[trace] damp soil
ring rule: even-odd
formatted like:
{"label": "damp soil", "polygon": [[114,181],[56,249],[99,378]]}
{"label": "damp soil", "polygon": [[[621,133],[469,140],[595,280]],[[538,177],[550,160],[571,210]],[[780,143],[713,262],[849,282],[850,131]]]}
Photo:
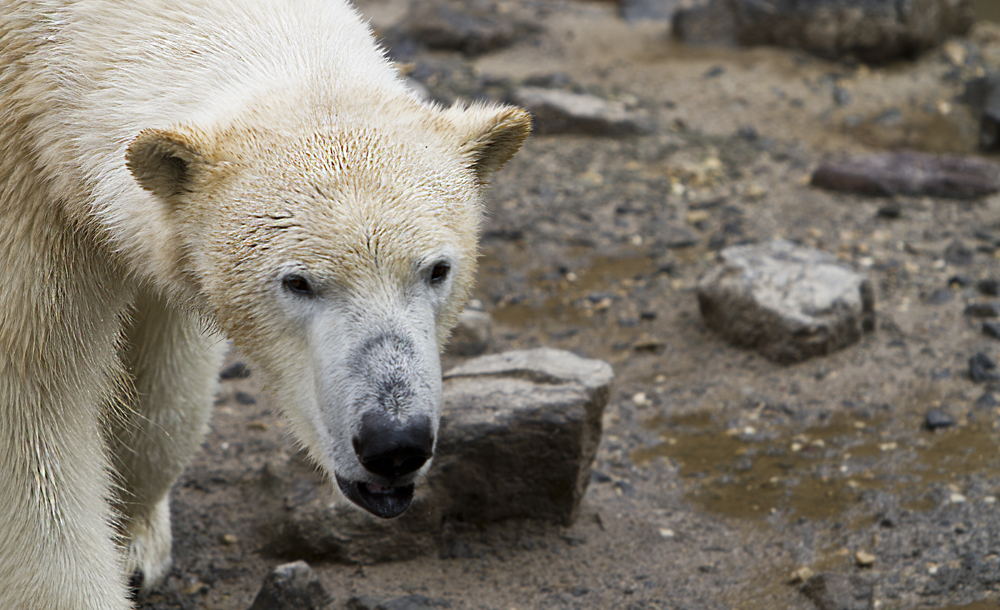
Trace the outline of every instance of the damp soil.
{"label": "damp soil", "polygon": [[[419,52],[413,61],[446,68],[428,87],[436,97],[489,95],[482,83],[511,83],[556,73],[582,90],[621,100],[650,114],[658,128],[653,134],[623,139],[536,135],[497,178],[491,192],[475,303],[494,317],[491,352],[548,345],[612,363],[616,376],[591,483],[577,521],[569,527],[520,520],[463,533],[458,548],[373,566],[312,561],[337,610],[355,595],[386,599],[422,594],[438,607],[461,609],[812,609],[792,574],[802,569],[862,576],[874,585],[869,608],[997,608],[1000,544],[1000,408],[987,385],[968,378],[969,359],[979,352],[996,359],[1000,345],[963,311],[967,303],[996,299],[977,292],[976,281],[1000,277],[1000,196],[965,203],[916,197],[877,199],[818,191],[807,185],[810,172],[825,158],[849,153],[905,149],[975,154],[977,122],[959,100],[965,80],[1000,67],[1000,20],[994,0],[977,0],[982,19],[970,34],[912,61],[880,66],[828,62],[791,50],[684,47],[668,37],[663,22],[624,23],[611,2],[530,3],[543,29],[509,48],[473,58],[442,52]],[[145,602],[146,609],[248,609],[266,573],[284,559],[268,556],[259,546],[260,507],[249,491],[269,461],[297,451],[252,375],[221,383],[210,435],[173,493],[175,566],[165,586]],[[876,290],[878,329],[842,352],[785,367],[729,345],[701,325],[694,289],[724,246],[779,237],[835,253],[844,263],[870,275]],[[371,0],[360,8],[382,32],[405,14],[404,0]],[[945,413],[953,425],[930,430],[925,419],[931,409]],[[969,256],[953,256],[957,243]],[[445,355],[446,368],[460,359]]]}

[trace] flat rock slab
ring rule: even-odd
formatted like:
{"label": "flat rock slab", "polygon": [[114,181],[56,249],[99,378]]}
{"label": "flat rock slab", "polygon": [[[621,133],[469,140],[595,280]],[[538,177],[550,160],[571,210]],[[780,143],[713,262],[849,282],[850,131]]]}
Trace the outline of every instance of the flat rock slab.
{"label": "flat rock slab", "polygon": [[645,114],[627,109],[625,103],[603,99],[594,95],[575,93],[565,90],[536,87],[519,87],[510,92],[509,101],[526,109],[532,114],[535,132],[539,134],[569,134],[618,137],[647,134],[654,131],[654,123]]}
{"label": "flat rock slab", "polygon": [[699,284],[697,295],[702,316],[706,324],[736,346],[757,350],[770,359],[783,363],[792,363],[833,352],[856,342],[867,332],[874,330],[875,321],[873,292],[869,279],[841,265],[831,254],[795,245],[789,241],[779,240],[759,245],[737,246],[724,249],[720,254],[721,264],[707,274]]}
{"label": "flat rock slab", "polygon": [[772,45],[803,49],[830,59],[858,58],[864,61],[883,62],[902,57],[910,57],[938,45],[949,36],[965,34],[974,22],[972,0],[712,0],[709,4],[679,11],[674,19],[674,32],[681,40],[691,43],[709,43],[732,42],[744,45]]}
{"label": "flat rock slab", "polygon": [[953,155],[937,155],[914,152],[897,152],[854,156],[843,160],[825,162],[812,174],[811,185],[823,188],[872,196],[908,195],[960,199],[973,199],[1000,191],[1000,165],[977,157]]}
{"label": "flat rock slab", "polygon": [[293,460],[275,460],[260,473],[254,486],[257,499],[269,515],[261,527],[264,551],[276,556],[366,563],[408,559],[443,547],[444,527],[476,526],[514,518],[532,519],[566,525],[573,523],[590,479],[590,467],[600,442],[602,414],[608,401],[613,372],[606,362],[581,358],[565,351],[543,348],[478,357],[444,374],[442,420],[433,464],[425,480],[417,485],[417,496],[408,511],[394,521],[377,520],[340,499],[307,465]]}

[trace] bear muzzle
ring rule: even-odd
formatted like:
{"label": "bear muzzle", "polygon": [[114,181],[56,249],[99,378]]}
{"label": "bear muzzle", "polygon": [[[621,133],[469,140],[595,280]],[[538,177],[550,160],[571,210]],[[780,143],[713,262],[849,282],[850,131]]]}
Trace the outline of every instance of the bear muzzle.
{"label": "bear muzzle", "polygon": [[337,482],[345,496],[360,507],[382,518],[396,517],[407,509],[413,497],[414,485],[410,483],[403,485],[392,485],[392,481],[406,481],[432,458],[435,439],[430,417],[422,416],[403,421],[382,413],[368,412],[363,416],[359,432],[352,440],[356,456],[366,470],[389,484],[347,480],[337,475]]}

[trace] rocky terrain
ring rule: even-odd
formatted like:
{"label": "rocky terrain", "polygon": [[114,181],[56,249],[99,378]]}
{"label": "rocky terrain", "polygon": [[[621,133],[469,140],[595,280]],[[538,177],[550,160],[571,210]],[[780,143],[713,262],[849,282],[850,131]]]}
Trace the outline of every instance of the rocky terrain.
{"label": "rocky terrain", "polygon": [[[470,354],[550,347],[611,364],[615,378],[600,418],[603,431],[582,500],[572,511],[493,521],[483,514],[433,513],[423,538],[394,549],[381,537],[351,541],[350,554],[274,543],[282,518],[328,502],[333,492],[303,462],[249,369],[229,368],[221,386],[210,436],[173,494],[175,567],[165,586],[142,604],[145,609],[248,609],[273,567],[299,558],[309,561],[330,609],[781,609],[996,608],[1000,591],[1000,368],[1000,195],[901,189],[867,195],[813,186],[816,168],[867,154],[909,150],[966,155],[997,164],[1000,156],[979,151],[983,110],[964,103],[966,83],[1000,69],[1000,14],[985,0],[971,30],[917,56],[870,65],[848,57],[835,62],[795,49],[683,45],[670,35],[669,20],[623,17],[626,3],[544,0],[499,2],[368,0],[360,6],[416,88],[446,104],[459,97],[515,101],[533,108],[538,131],[493,184],[474,308],[485,314],[445,357],[445,370],[469,362]],[[866,280],[874,319],[828,349],[795,351],[794,359],[731,344],[701,310],[699,286],[736,247],[780,240],[816,251]],[[282,606],[274,595],[253,608],[309,607],[317,598]],[[269,581],[295,579],[287,569]]]}

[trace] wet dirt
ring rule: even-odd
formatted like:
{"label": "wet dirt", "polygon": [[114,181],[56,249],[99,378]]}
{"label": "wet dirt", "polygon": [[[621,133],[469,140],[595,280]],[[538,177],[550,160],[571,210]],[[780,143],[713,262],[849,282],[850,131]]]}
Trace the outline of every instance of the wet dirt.
{"label": "wet dirt", "polygon": [[[513,46],[473,59],[447,53],[423,53],[414,58],[496,83],[555,73],[567,75],[573,86],[647,111],[659,128],[651,135],[624,140],[566,136],[533,137],[496,179],[490,195],[475,301],[494,318],[491,352],[548,345],[610,362],[617,374],[593,475],[578,521],[569,528],[530,522],[505,523],[460,536],[441,553],[366,566],[312,562],[338,610],[357,594],[386,599],[422,594],[442,607],[461,609],[672,609],[812,610],[791,573],[802,568],[862,576],[874,583],[868,608],[996,608],[1000,586],[1000,460],[997,404],[983,397],[1000,389],[968,379],[968,359],[976,353],[1000,356],[1000,343],[981,332],[981,321],[962,314],[967,303],[996,299],[977,292],[976,281],[1000,277],[1000,196],[970,203],[919,198],[871,199],[809,188],[809,172],[826,156],[904,148],[974,154],[977,123],[958,99],[964,80],[1000,68],[1000,27],[995,0],[977,0],[981,22],[969,34],[917,59],[879,67],[823,61],[794,50],[685,47],[670,38],[663,22],[624,23],[610,2],[528,2],[545,30]],[[222,382],[209,438],[173,493],[175,566],[166,584],[143,607],[165,609],[246,609],[269,569],[282,561],[260,551],[258,511],[251,492],[270,460],[295,458],[295,446],[253,377]],[[782,237],[831,252],[847,264],[870,275],[876,291],[877,330],[852,347],[823,358],[784,367],[728,345],[701,325],[694,289],[724,246]],[[368,0],[359,7],[380,32],[405,15],[406,0]],[[460,79],[444,76],[430,90],[483,94]],[[931,408],[947,413],[955,425],[930,431],[924,421]],[[972,254],[956,263],[945,253],[956,240]],[[897,207],[896,217],[879,212],[887,203]],[[445,369],[460,360],[445,354]]]}

